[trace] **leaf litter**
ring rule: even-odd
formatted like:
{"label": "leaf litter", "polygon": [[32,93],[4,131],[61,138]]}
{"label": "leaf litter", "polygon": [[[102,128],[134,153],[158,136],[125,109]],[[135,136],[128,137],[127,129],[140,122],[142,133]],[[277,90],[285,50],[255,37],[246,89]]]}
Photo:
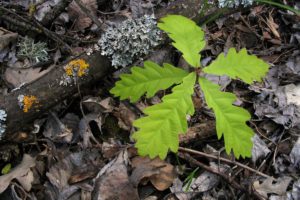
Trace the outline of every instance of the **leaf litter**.
{"label": "leaf litter", "polygon": [[[184,180],[198,167],[184,160],[179,159],[173,154],[169,154],[166,160],[153,159],[136,156],[136,149],[130,148],[133,140],[129,136],[134,130],[132,123],[145,107],[160,102],[165,93],[160,92],[149,100],[143,100],[134,104],[126,102],[119,102],[109,97],[105,91],[110,85],[110,77],[91,90],[80,88],[85,96],[81,99],[77,96],[58,105],[52,111],[40,126],[33,143],[22,144],[21,153],[15,145],[11,150],[6,144],[1,148],[0,167],[4,167],[7,163],[11,163],[13,167],[7,174],[0,176],[0,197],[10,191],[15,199],[41,199],[45,196],[49,199],[172,199],[250,199],[243,192],[234,188],[218,175],[200,168],[191,178],[190,187]],[[253,138],[252,160],[237,160],[258,171],[268,174],[271,178],[262,178],[234,165],[223,163],[221,158],[232,159],[224,154],[223,145],[215,139],[213,116],[205,106],[200,95],[195,95],[192,100],[197,103],[195,116],[189,118],[188,122],[190,126],[188,133],[180,138],[181,145],[202,151],[221,159],[217,160],[208,157],[194,156],[197,160],[207,164],[210,168],[226,174],[246,188],[252,188],[251,193],[258,192],[264,199],[282,199],[295,200],[300,198],[299,165],[300,165],[299,112],[300,53],[298,47],[300,43],[299,18],[289,12],[264,5],[254,5],[249,11],[226,16],[205,26],[208,44],[201,53],[207,65],[221,52],[226,52],[232,47],[239,49],[246,47],[250,52],[264,59],[273,65],[263,84],[247,86],[223,76],[210,76],[209,79],[221,85],[222,90],[236,92],[239,100],[234,104],[245,106],[253,115],[250,124],[257,134]],[[42,66],[32,67],[29,60],[17,58],[16,36],[19,31],[10,31],[9,38],[0,37],[0,63],[7,63],[1,76],[10,87],[6,87],[1,80],[1,95],[7,90],[20,87],[41,77],[52,68]],[[106,1],[80,0],[104,24],[99,30],[104,31],[105,27],[114,26],[129,18],[136,18],[145,14],[150,15],[158,9],[172,3],[168,1]],[[81,54],[89,50],[93,45],[79,44],[78,40],[99,39],[99,33],[95,32],[95,23],[73,1],[55,20],[51,29],[56,33],[73,37],[72,50],[80,49]],[[41,22],[62,0],[48,0],[37,3],[33,17]],[[67,57],[64,49],[48,42],[49,56],[58,64]],[[177,52],[167,49],[169,62],[176,66],[177,60],[183,60]],[[14,5],[19,6],[28,13],[32,5],[29,1],[9,1]],[[211,145],[215,151],[205,151],[206,145]],[[289,3],[297,8],[297,3]],[[157,58],[161,64],[162,58]],[[61,55],[54,55],[59,51]]]}

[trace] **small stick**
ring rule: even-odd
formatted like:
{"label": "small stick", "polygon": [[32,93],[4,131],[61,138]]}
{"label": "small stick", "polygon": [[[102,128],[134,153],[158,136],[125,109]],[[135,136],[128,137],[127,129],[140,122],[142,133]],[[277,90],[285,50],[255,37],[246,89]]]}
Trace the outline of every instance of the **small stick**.
{"label": "small stick", "polygon": [[[241,191],[249,193],[249,191],[240,185],[240,184],[233,180],[233,178],[223,173],[208,166],[200,162],[192,157],[188,154],[187,153],[183,153],[179,152],[178,155],[181,158],[188,161],[189,162],[199,166],[207,171],[208,171],[221,177],[228,183],[232,185],[235,189],[241,190]],[[264,200],[258,193],[254,191],[253,194],[249,194],[256,197],[256,199],[263,200]]]}
{"label": "small stick", "polygon": [[222,161],[226,163],[233,164],[248,170],[266,178],[270,178],[270,176],[259,171],[249,167],[241,163],[224,158],[212,155],[202,152],[186,148],[180,147],[179,146],[179,151],[187,152],[193,154],[194,154],[205,157],[213,159]]}
{"label": "small stick", "polygon": [[[70,53],[71,51],[71,47],[62,40],[60,38],[56,33],[54,33],[48,29],[46,28],[38,22],[36,20],[32,19],[33,23],[27,19],[26,19],[18,14],[8,9],[1,7],[0,6],[0,11],[2,11],[11,14],[17,18],[21,21],[22,21],[29,24],[31,28],[32,27],[36,27],[38,30],[38,32],[42,32],[43,33],[48,37],[57,42],[64,45]],[[8,15],[7,18],[9,18]],[[2,17],[5,15],[1,16]]]}

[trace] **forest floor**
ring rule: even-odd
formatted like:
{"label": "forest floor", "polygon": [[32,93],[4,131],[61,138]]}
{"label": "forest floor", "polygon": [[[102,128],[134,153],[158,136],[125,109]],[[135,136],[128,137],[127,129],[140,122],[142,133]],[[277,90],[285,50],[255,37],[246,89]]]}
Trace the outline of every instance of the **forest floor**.
{"label": "forest floor", "polygon": [[[0,199],[25,200],[117,200],[154,199],[174,200],[203,199],[207,200],[220,199],[249,199],[300,200],[300,15],[288,10],[266,4],[255,3],[246,7],[240,6],[236,8],[219,8],[217,3],[196,4],[205,1],[159,0],[73,0],[16,1],[12,0],[0,1],[0,137]],[[201,51],[202,65],[206,66],[220,54],[233,47],[238,50],[246,48],[249,53],[257,56],[270,65],[270,69],[263,82],[250,85],[224,76],[206,76],[212,81],[221,85],[222,90],[233,92],[238,98],[234,105],[243,107],[251,113],[251,120],[247,123],[254,130],[252,157],[244,159],[235,159],[234,155],[228,155],[225,151],[223,138],[218,139],[216,132],[214,114],[206,105],[200,90],[193,97],[195,114],[187,119],[189,127],[186,134],[179,137],[180,146],[177,153],[170,152],[165,160],[148,158],[139,156],[131,136],[136,130],[132,122],[142,116],[144,108],[161,102],[162,97],[171,91],[160,91],[153,97],[148,99],[144,97],[135,103],[115,97],[109,92],[121,75],[128,72],[131,66],[143,66],[143,61],[150,60],[160,64],[167,62],[185,69],[189,68],[182,55],[171,46],[170,41],[161,32],[162,38],[154,48],[143,42],[130,46],[132,30],[140,31],[134,21],[146,15],[155,16],[157,21],[166,14],[182,14],[194,20],[204,30],[207,46]],[[112,31],[129,21],[128,34],[125,27],[119,41],[112,46],[98,42],[108,30]],[[77,61],[84,68],[81,75],[89,73],[86,77],[80,78],[68,77],[68,66]],[[295,1],[289,1],[289,6],[299,10],[300,4]],[[104,49],[107,54],[112,51],[118,56],[102,56]],[[121,50],[128,45],[126,54]],[[144,51],[144,55],[131,52]],[[85,59],[91,66],[85,66]]]}

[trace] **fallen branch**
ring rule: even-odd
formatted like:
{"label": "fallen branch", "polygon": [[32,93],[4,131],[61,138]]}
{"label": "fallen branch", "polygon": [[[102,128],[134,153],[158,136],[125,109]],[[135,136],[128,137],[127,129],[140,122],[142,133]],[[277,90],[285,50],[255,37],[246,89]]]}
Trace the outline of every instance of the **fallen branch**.
{"label": "fallen branch", "polygon": [[[5,96],[0,97],[0,107],[6,111],[7,115],[6,126],[7,126],[6,131],[5,138],[9,140],[13,140],[15,139],[10,137],[12,133],[28,126],[28,124],[55,105],[70,96],[77,92],[77,85],[74,83],[65,85],[61,83],[65,78],[66,72],[65,68],[66,64],[54,67],[55,68],[42,77],[29,84],[25,85],[19,89],[12,92]],[[101,80],[102,77],[108,74],[110,68],[110,61],[105,57],[101,56],[99,52],[91,56],[84,55],[76,59],[81,59],[90,65],[89,66],[88,73],[77,80],[78,83],[81,87],[89,84],[97,80]],[[36,100],[27,112],[20,105],[18,98],[20,95],[29,96],[33,96]]]}

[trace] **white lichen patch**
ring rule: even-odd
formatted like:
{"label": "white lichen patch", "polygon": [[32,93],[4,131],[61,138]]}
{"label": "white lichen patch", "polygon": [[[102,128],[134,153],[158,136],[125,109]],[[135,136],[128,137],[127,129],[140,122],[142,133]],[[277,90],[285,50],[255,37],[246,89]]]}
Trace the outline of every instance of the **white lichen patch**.
{"label": "white lichen patch", "polygon": [[226,7],[231,8],[241,6],[249,6],[253,4],[253,0],[218,0],[219,4],[220,9],[221,8]]}
{"label": "white lichen patch", "polygon": [[70,77],[65,74],[64,73],[59,82],[59,85],[63,86],[67,86],[70,85],[71,86],[72,85],[74,81],[73,78]]}
{"label": "white lichen patch", "polygon": [[94,45],[90,47],[86,50],[86,54],[89,56],[93,54],[95,52],[99,51],[100,49],[99,45],[98,44],[94,44]]}
{"label": "white lichen patch", "polygon": [[18,100],[18,104],[21,109],[22,109],[24,104],[23,105],[24,95],[18,95],[18,99],[17,97]]}
{"label": "white lichen patch", "polygon": [[5,121],[6,121],[7,114],[5,110],[0,109],[0,141],[6,129]]}
{"label": "white lichen patch", "polygon": [[153,16],[146,15],[142,17],[137,19],[128,19],[126,20],[116,27],[109,27],[99,40],[98,43],[101,48],[101,54],[108,56],[112,58],[112,65],[116,67],[124,67],[130,64],[136,59],[140,58],[145,55],[151,52],[154,47],[158,45],[161,39],[160,34],[160,30],[156,27],[157,24]]}

